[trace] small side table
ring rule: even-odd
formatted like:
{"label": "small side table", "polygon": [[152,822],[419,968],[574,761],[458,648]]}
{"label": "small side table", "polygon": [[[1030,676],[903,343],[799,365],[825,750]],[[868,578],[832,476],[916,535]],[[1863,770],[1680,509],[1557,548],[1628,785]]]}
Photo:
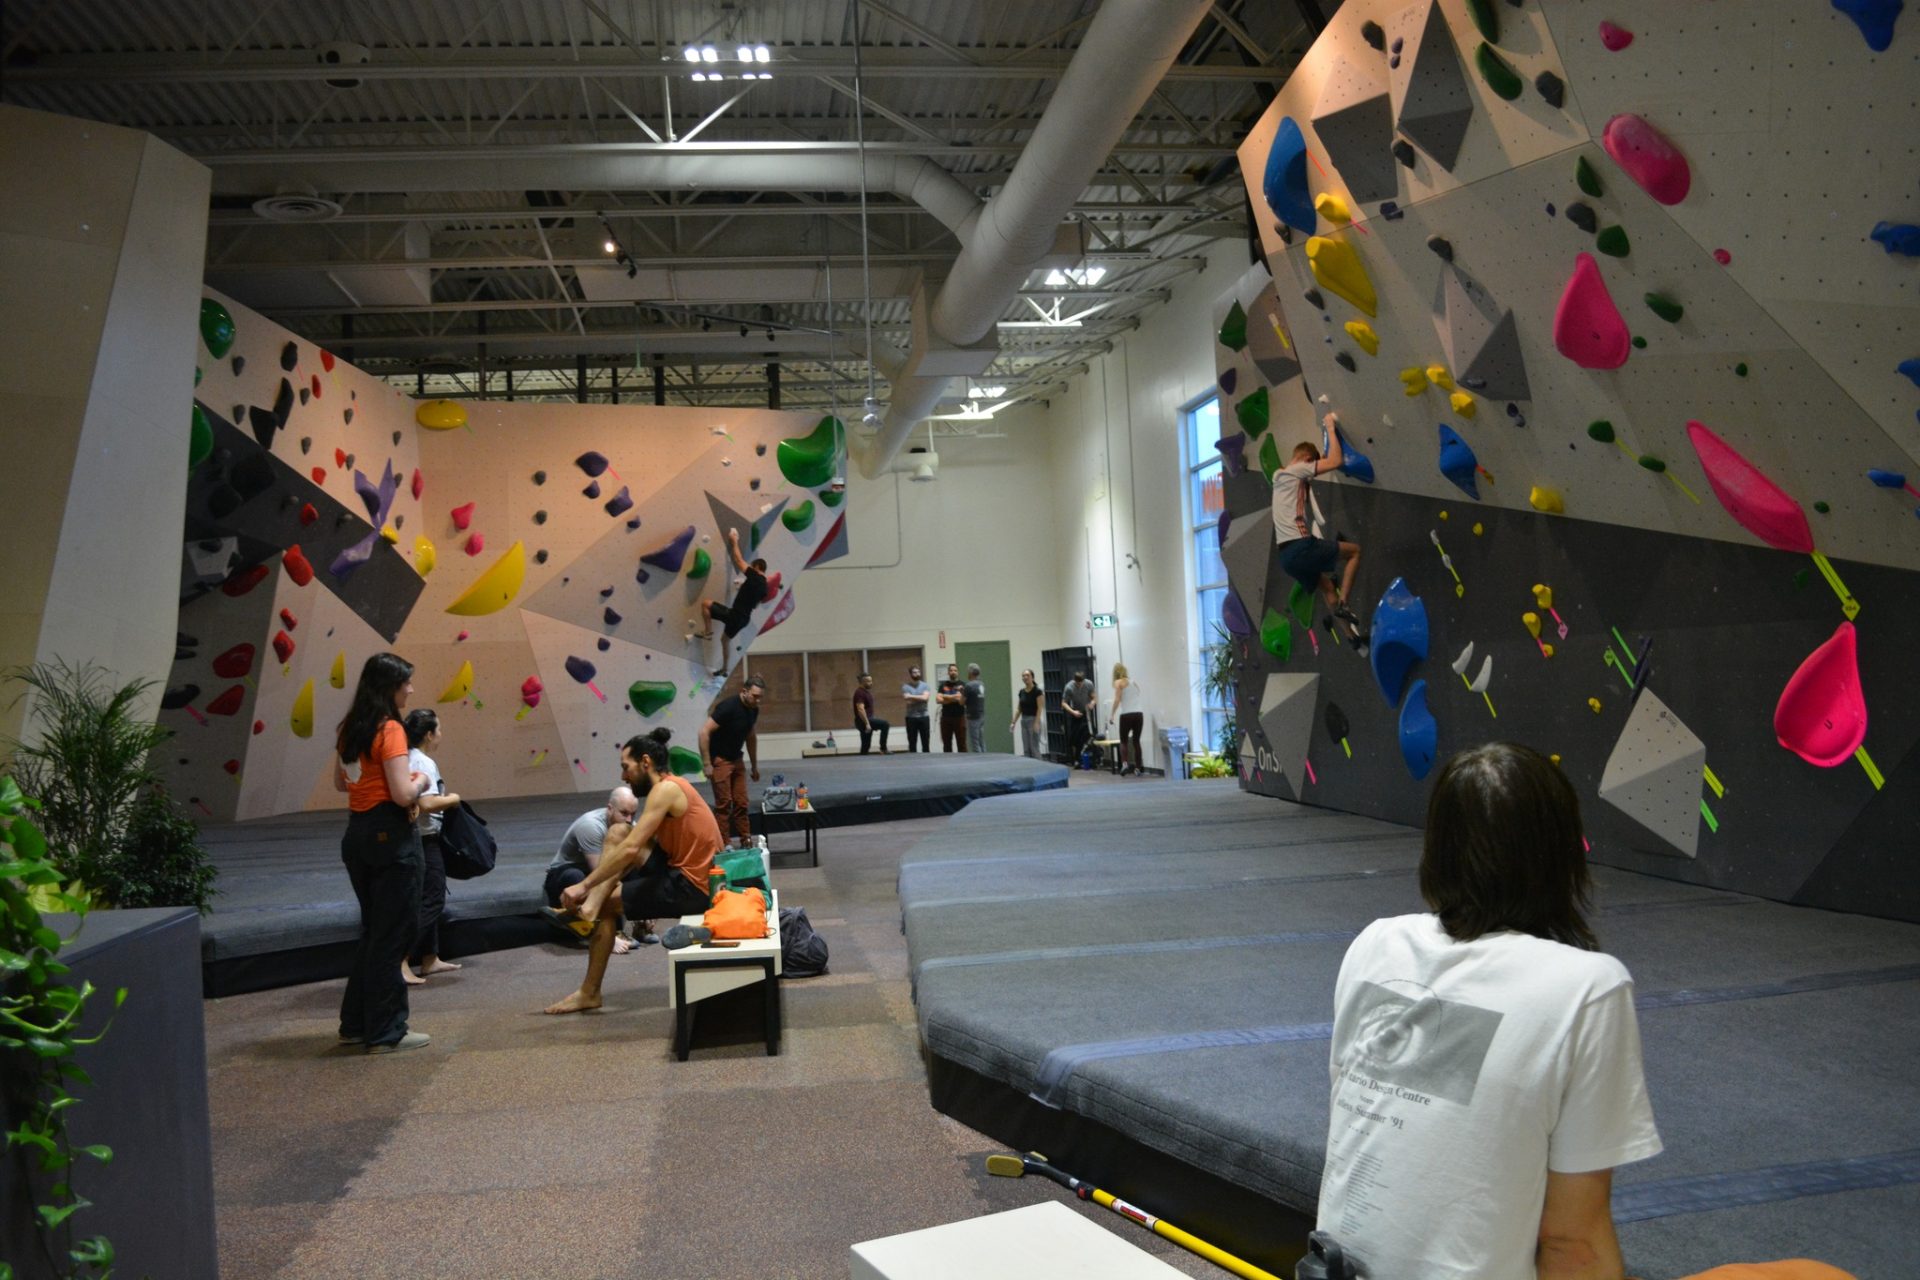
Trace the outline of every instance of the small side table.
{"label": "small side table", "polygon": [[[807,808],[801,809],[769,811],[762,807],[757,808],[752,816],[758,816],[760,833],[771,838],[773,834],[799,830],[804,840],[802,851],[808,856],[808,867],[819,867],[819,849],[817,819],[818,806],[810,802]],[[783,852],[769,847],[769,855]]]}
{"label": "small side table", "polygon": [[[775,890],[769,900],[768,931],[766,938],[741,940],[732,946],[718,947],[710,943],[668,950],[670,1002],[675,1012],[674,1050],[678,1061],[687,1061],[698,1001],[759,982],[764,984],[764,1013],[768,1056],[777,1056],[782,1028],[778,980],[781,970],[778,894]],[[682,917],[678,923],[690,926],[700,925],[703,917],[697,914]]]}
{"label": "small side table", "polygon": [[1183,1273],[1058,1201],[1050,1200],[1031,1206],[852,1245],[850,1261],[851,1280],[991,1280],[1011,1276],[1098,1277],[1102,1280],[1175,1280]]}

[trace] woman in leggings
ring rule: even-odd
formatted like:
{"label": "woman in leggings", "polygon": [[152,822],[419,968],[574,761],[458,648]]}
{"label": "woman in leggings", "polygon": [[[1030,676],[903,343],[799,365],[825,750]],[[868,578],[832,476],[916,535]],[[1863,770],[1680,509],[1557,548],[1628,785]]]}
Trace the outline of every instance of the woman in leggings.
{"label": "woman in leggings", "polygon": [[424,707],[409,712],[403,721],[409,747],[408,768],[426,779],[427,787],[419,802],[419,825],[424,867],[419,933],[401,970],[403,982],[416,986],[433,974],[459,970],[459,964],[441,959],[439,952],[439,924],[444,911],[447,879],[440,835],[443,812],[460,804],[460,796],[447,792],[432,753],[438,749],[441,736],[437,712]]}
{"label": "woman in leggings", "polygon": [[1110,715],[1118,730],[1120,760],[1123,765],[1121,776],[1143,773],[1143,760],[1141,743],[1144,721],[1138,684],[1130,678],[1126,666],[1116,662],[1113,667],[1113,701]]}

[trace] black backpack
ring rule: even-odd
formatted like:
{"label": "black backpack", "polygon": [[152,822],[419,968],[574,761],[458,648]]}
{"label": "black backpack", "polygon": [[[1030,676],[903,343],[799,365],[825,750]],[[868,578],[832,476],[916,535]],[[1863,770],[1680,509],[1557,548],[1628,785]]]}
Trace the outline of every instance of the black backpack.
{"label": "black backpack", "polygon": [[487,874],[495,867],[497,845],[485,822],[466,801],[461,800],[458,805],[443,811],[440,838],[446,874],[451,879],[467,880]]}
{"label": "black backpack", "polygon": [[801,978],[824,975],[827,971],[828,949],[826,942],[813,928],[803,907],[782,907],[779,912],[782,949],[782,976],[786,978]]}

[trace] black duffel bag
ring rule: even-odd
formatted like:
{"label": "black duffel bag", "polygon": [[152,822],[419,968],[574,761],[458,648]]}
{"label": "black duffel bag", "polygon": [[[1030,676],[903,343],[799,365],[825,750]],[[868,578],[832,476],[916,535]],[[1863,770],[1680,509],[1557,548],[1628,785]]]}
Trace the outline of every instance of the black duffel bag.
{"label": "black duffel bag", "polygon": [[442,825],[439,833],[446,873],[450,879],[467,880],[487,874],[495,868],[497,845],[485,822],[466,800],[461,800],[457,805],[442,812]]}

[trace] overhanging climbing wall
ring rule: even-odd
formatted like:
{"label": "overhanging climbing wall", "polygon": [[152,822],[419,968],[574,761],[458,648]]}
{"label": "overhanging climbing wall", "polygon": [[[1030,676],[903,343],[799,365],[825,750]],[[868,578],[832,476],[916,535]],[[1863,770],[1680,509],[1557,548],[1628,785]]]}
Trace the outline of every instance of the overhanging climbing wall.
{"label": "overhanging climbing wall", "polygon": [[612,786],[620,742],[662,724],[674,734],[676,770],[698,773],[697,732],[717,687],[718,642],[697,639],[699,600],[731,598],[726,530],[738,528],[747,558],[765,557],[776,589],[735,644],[734,657],[794,606],[794,581],[808,564],[844,554],[842,432],[833,421],[774,411],[498,403],[417,403],[229,300],[209,292],[203,314],[178,642],[161,718],[175,733],[161,760],[174,793],[204,817],[244,818],[340,803],[328,776],[332,735],[367,656],[389,648],[415,664],[413,707],[436,707],[445,738],[438,759],[450,787],[476,799]]}
{"label": "overhanging climbing wall", "polygon": [[[1223,527],[1251,788],[1418,822],[1428,757],[1504,736],[1558,755],[1580,788],[1596,859],[1789,899],[1920,919],[1920,690],[1911,658],[1920,636],[1920,198],[1920,27],[1907,17],[1879,50],[1831,6],[1754,3],[1733,19],[1713,6],[1349,0],[1307,55],[1240,151],[1272,282],[1258,268],[1217,306],[1228,511]],[[1303,625],[1291,583],[1258,546],[1270,537],[1266,477],[1327,408],[1363,458],[1321,485],[1330,520],[1365,546],[1355,611],[1390,632],[1410,614],[1376,607],[1396,579],[1420,605],[1424,656],[1399,675],[1398,701],[1318,617]],[[1316,730],[1303,763],[1267,737],[1268,689],[1279,672],[1318,672]],[[1287,337],[1288,362],[1268,379],[1250,340],[1269,331]],[[1848,676],[1812,657],[1845,621]]]}

